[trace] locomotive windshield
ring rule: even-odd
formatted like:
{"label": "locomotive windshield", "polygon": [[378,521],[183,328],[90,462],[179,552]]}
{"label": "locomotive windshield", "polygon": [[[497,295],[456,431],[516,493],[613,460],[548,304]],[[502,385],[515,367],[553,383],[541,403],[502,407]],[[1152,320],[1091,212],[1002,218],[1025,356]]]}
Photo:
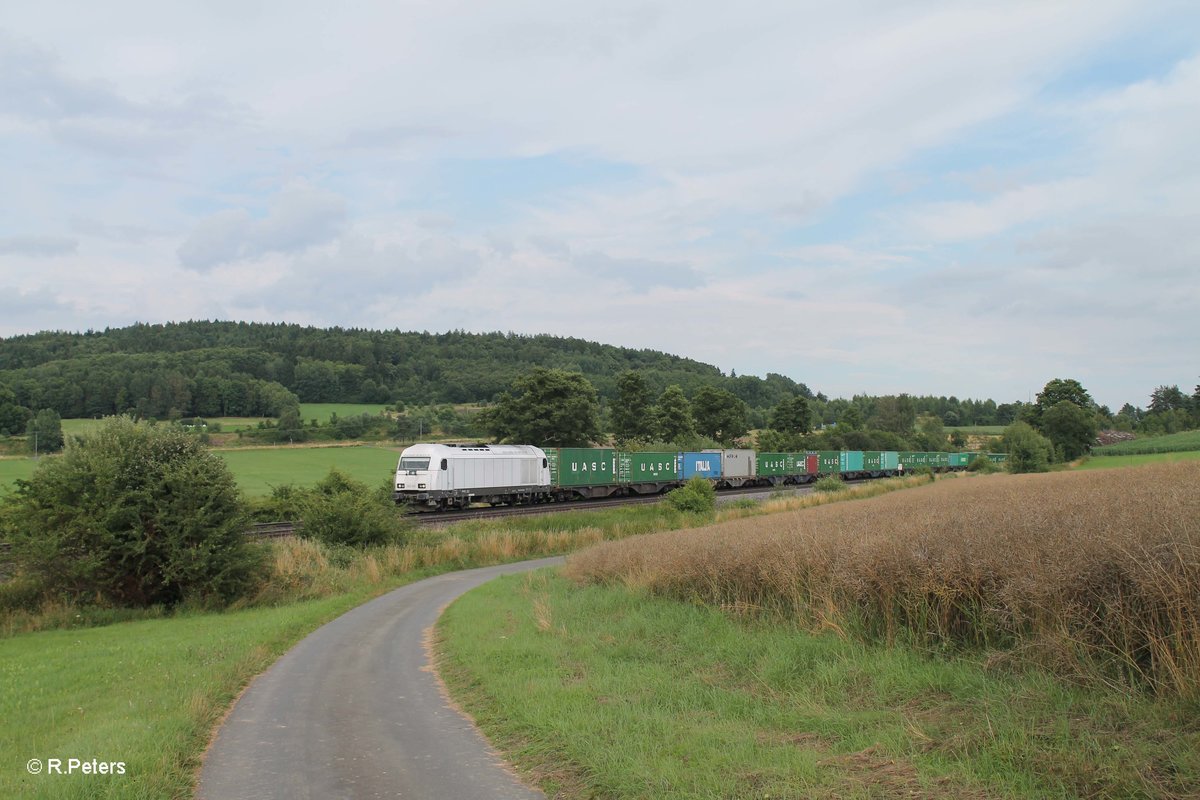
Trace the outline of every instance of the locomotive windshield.
{"label": "locomotive windshield", "polygon": [[410,457],[406,458],[401,458],[398,469],[404,471],[410,471],[427,470],[430,463],[430,457],[419,458],[417,457]]}

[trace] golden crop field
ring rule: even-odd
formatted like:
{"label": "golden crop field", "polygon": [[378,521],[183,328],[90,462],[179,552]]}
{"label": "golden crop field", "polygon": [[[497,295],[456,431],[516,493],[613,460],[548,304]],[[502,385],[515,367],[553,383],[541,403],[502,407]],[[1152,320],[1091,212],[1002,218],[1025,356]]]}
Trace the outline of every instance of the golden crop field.
{"label": "golden crop field", "polygon": [[1002,475],[939,481],[925,488],[783,514],[730,521],[699,530],[667,532],[602,544],[571,557],[567,574],[580,582],[616,582],[677,598],[708,603],[741,612],[779,615],[813,629],[942,649],[976,647],[997,659],[1031,659],[1068,674],[1095,676],[1193,698],[1200,697],[1200,462],[1180,462],[1133,469],[1020,476]]}

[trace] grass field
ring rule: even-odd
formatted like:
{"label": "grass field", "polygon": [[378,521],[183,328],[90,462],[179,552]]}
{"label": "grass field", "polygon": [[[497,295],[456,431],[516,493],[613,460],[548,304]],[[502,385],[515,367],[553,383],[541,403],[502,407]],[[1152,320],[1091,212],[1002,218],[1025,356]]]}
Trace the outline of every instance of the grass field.
{"label": "grass field", "polygon": [[1000,425],[992,426],[946,426],[944,430],[948,433],[956,430],[961,432],[965,435],[977,435],[998,436],[1004,433],[1006,426]]}
{"label": "grass field", "polygon": [[357,404],[335,403],[302,403],[300,407],[300,414],[302,421],[306,424],[312,419],[317,419],[319,423],[324,424],[329,420],[331,414],[336,413],[341,418],[366,414],[375,415],[381,413],[387,406],[383,404]]}
{"label": "grass field", "polygon": [[318,481],[334,468],[372,487],[377,486],[394,473],[400,449],[375,446],[354,446],[253,448],[242,448],[218,451],[228,464],[244,493],[251,497],[268,495],[274,487],[289,484],[301,486],[310,485]]}
{"label": "grass field", "polygon": [[34,472],[37,462],[30,458],[6,458],[0,460],[0,498],[13,489],[13,482],[18,479],[26,479]]}
{"label": "grass field", "polygon": [[1093,455],[1083,461],[1077,469],[1083,470],[1106,469],[1135,466],[1150,464],[1200,459],[1200,450],[1189,452],[1170,452],[1147,454],[1123,455]]}
{"label": "grass field", "polygon": [[1174,452],[1193,451],[1200,451],[1200,430],[1195,430],[1154,437],[1145,437],[1101,447],[1094,448],[1093,455],[1129,455]]}
{"label": "grass field", "polygon": [[[244,493],[251,498],[269,495],[274,487],[289,484],[301,486],[310,485],[324,477],[332,467],[373,487],[377,486],[394,473],[400,448],[359,445],[355,446],[241,448],[216,451],[225,459]],[[38,462],[28,458],[13,459],[0,459],[0,496],[8,494],[17,478],[29,478]]]}
{"label": "grass field", "polygon": [[1036,671],[1013,673],[991,670],[975,659],[932,659],[905,648],[866,645],[838,637],[835,627],[815,636],[790,626],[741,621],[715,608],[650,596],[618,586],[575,586],[546,572],[500,579],[468,594],[449,608],[439,624],[440,671],[454,696],[519,770],[553,796],[618,798],[1189,797],[1200,781],[1200,728],[1195,710],[1118,690],[1080,689]]}

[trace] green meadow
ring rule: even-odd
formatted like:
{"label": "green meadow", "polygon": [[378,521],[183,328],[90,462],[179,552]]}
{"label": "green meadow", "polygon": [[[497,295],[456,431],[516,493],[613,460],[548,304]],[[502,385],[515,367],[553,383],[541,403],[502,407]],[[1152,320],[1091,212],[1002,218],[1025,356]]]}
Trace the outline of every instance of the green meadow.
{"label": "green meadow", "polygon": [[0,460],[0,497],[6,494],[12,489],[14,482],[18,479],[27,479],[33,472],[38,462],[30,458],[5,458]]}
{"label": "green meadow", "polygon": [[336,414],[341,418],[364,414],[377,415],[388,407],[383,404],[316,403],[301,403],[300,408],[300,415],[305,424],[315,418],[321,425],[328,422],[332,414]]}
{"label": "green meadow", "polygon": [[981,435],[998,436],[1004,433],[1006,426],[1000,425],[992,425],[990,426],[980,425],[974,426],[945,426],[945,432],[958,431],[966,435]]}
{"label": "green meadow", "polygon": [[[241,448],[217,451],[227,462],[243,492],[250,497],[268,496],[274,487],[290,484],[301,486],[310,485],[320,480],[333,468],[372,486],[377,486],[393,474],[401,448],[367,445],[329,446]],[[38,463],[29,458],[0,459],[0,496],[11,492],[15,480],[29,478]]]}
{"label": "green meadow", "polygon": [[274,487],[290,484],[301,486],[310,485],[320,480],[333,468],[373,487],[378,485],[394,473],[400,449],[367,445],[351,446],[247,448],[218,451],[225,458],[239,485],[247,496],[255,497],[269,495]]}

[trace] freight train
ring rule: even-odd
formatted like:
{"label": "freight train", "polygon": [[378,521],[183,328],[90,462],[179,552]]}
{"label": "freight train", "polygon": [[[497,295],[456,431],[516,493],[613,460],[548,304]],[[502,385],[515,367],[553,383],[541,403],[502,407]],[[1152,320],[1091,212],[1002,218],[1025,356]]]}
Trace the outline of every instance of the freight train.
{"label": "freight train", "polygon": [[[652,495],[668,491],[697,476],[712,482],[717,489],[809,483],[827,475],[848,479],[889,477],[924,466],[935,471],[963,471],[979,453],[868,451],[831,451],[760,454],[748,449],[707,450],[698,452],[628,452],[610,448],[539,448],[531,445],[447,444],[418,443],[403,450],[395,474],[394,500],[422,510],[465,508],[473,504],[518,505],[626,495]],[[1003,463],[1006,454],[982,454],[994,462]]]}

